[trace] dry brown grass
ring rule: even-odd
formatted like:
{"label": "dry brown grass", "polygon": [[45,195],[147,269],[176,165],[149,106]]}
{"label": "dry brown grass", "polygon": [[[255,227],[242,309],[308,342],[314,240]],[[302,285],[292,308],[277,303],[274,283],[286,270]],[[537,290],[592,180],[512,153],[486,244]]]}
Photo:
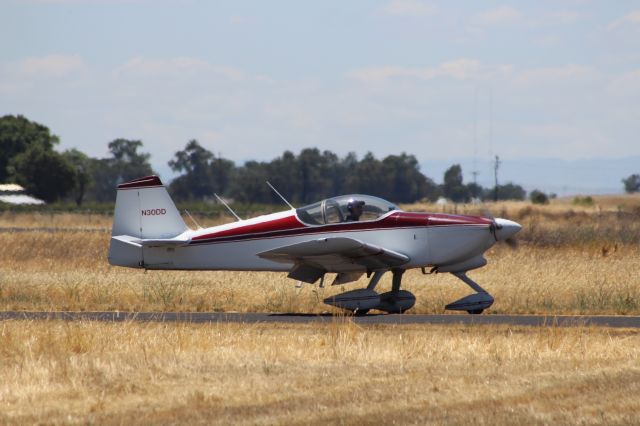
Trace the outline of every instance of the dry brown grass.
{"label": "dry brown grass", "polygon": [[509,201],[489,202],[478,204],[457,204],[437,205],[433,203],[420,203],[401,205],[404,210],[411,211],[423,211],[464,214],[480,214],[489,212],[498,217],[521,217],[523,212],[529,212],[561,216],[568,212],[594,214],[610,212],[637,212],[640,207],[640,192],[635,194],[613,195],[592,195],[593,204],[575,203],[575,197],[564,197],[550,200],[549,204],[543,205],[534,205],[528,201]]}
{"label": "dry brown grass", "polygon": [[71,213],[23,212],[4,211],[0,213],[0,228],[62,228],[66,229],[71,228],[110,230],[113,217],[110,215],[87,213],[88,214]]}
{"label": "dry brown grass", "polygon": [[[337,292],[367,285],[365,278],[348,286],[321,289],[307,284],[300,290],[283,273],[143,271],[109,266],[106,260],[109,232],[70,231],[70,223],[83,228],[102,222],[92,216],[74,215],[72,221],[67,214],[60,218],[16,217],[12,224],[28,222],[41,227],[52,223],[68,229],[63,232],[0,232],[0,310],[138,310],[322,312],[332,309],[322,303],[322,299]],[[625,242],[624,238],[639,238],[640,222],[597,221],[589,216],[583,228],[568,219],[526,223],[518,251],[500,244],[488,253],[489,265],[469,274],[496,297],[491,313],[525,313],[640,314],[640,249],[638,245]],[[466,286],[448,274],[424,276],[418,271],[409,271],[403,281],[403,286],[416,294],[418,301],[412,313],[441,313],[445,304],[471,292]],[[390,276],[385,276],[380,285],[381,290],[390,287]],[[567,240],[560,236],[582,231]],[[9,222],[5,214],[3,227]]]}
{"label": "dry brown grass", "polygon": [[[4,211],[0,213],[0,229],[5,228],[42,228],[67,230],[74,229],[83,230],[102,231],[107,232],[111,230],[113,220],[113,216],[109,214],[94,213],[90,212],[86,213],[79,213],[69,212],[65,213],[57,212],[24,212]],[[227,215],[211,216],[200,215],[194,214],[193,216],[200,226],[207,227],[227,223],[234,220]],[[188,215],[183,215],[183,220],[190,226],[194,226],[192,219]]]}
{"label": "dry brown grass", "polygon": [[[640,406],[640,332],[591,328],[537,328],[476,326],[359,326],[339,316],[332,324],[288,325],[260,324],[164,324],[33,321],[0,321],[0,424],[135,423],[298,424],[426,424],[635,424]],[[283,273],[142,271],[111,267],[106,260],[111,218],[66,214],[59,216],[0,215],[0,227],[65,227],[65,232],[0,232],[0,310],[136,310],[321,312],[329,309],[321,300],[342,288],[296,287]],[[577,217],[543,210],[525,214],[538,228],[525,234],[518,251],[501,245],[488,252],[489,266],[470,273],[497,298],[490,312],[527,313],[640,313],[640,248],[624,236],[638,228],[631,222],[616,222],[598,212],[585,214],[582,228],[573,226]],[[468,288],[448,274],[427,277],[410,270],[402,283],[419,298],[413,313],[442,312],[443,305],[470,292]],[[381,290],[391,286],[388,275],[380,284]],[[364,279],[344,289],[364,286]],[[570,233],[581,228],[579,239]]]}
{"label": "dry brown grass", "polygon": [[[0,310],[146,310],[322,312],[330,308],[322,303],[322,299],[337,292],[366,285],[365,278],[342,288],[330,287],[322,289],[306,284],[299,290],[281,273],[151,271],[147,272],[109,266],[105,260],[109,235],[105,233],[34,233],[0,234]],[[522,246],[515,251],[501,245],[488,253],[489,266],[469,273],[497,298],[492,313],[595,313],[640,314],[640,255],[638,247],[623,246],[610,250],[605,256],[600,246],[577,248],[545,248]],[[403,286],[416,294],[418,301],[413,313],[440,313],[445,304],[469,293],[469,289],[449,274],[425,276],[418,271],[410,271],[405,276]],[[382,290],[390,287],[390,276],[385,276],[380,285]]]}
{"label": "dry brown grass", "polygon": [[528,328],[441,326],[360,326],[341,320],[326,325],[220,324],[124,324],[11,321],[0,323],[0,424],[46,423],[51,424],[71,423],[144,424],[171,423],[259,424],[593,424],[635,424],[640,407],[640,333],[632,331],[591,328]]}

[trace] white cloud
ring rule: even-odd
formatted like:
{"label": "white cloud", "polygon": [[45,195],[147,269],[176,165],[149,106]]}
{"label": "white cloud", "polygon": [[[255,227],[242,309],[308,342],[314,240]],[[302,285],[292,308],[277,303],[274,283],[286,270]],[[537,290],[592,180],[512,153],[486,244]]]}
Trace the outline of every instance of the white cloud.
{"label": "white cloud", "polygon": [[380,12],[384,14],[398,16],[414,17],[423,16],[429,16],[433,15],[437,12],[437,8],[432,4],[414,0],[393,0],[380,9]]}
{"label": "white cloud", "polygon": [[165,76],[169,75],[184,76],[191,75],[197,73],[204,73],[215,74],[233,80],[241,80],[248,77],[243,71],[233,67],[210,64],[202,59],[190,57],[178,57],[162,59],[157,59],[142,57],[134,57],[129,60],[122,66],[116,70],[116,74],[129,74],[153,76]]}
{"label": "white cloud", "polygon": [[580,65],[572,64],[562,66],[534,68],[521,71],[515,74],[513,82],[519,86],[532,86],[540,84],[557,83],[565,83],[569,80],[578,80],[591,79],[596,77],[596,72],[592,68]]}
{"label": "white cloud", "polygon": [[557,10],[559,11],[552,12],[544,16],[544,22],[548,25],[565,25],[574,23],[578,21],[582,16],[581,14],[575,11],[565,10]]}
{"label": "white cloud", "polygon": [[22,72],[33,75],[48,76],[55,76],[57,77],[67,75],[84,69],[86,65],[83,59],[77,55],[50,55],[42,57],[29,57],[17,63],[17,68]]}
{"label": "white cloud", "polygon": [[636,28],[636,30],[640,30],[640,10],[636,10],[631,12],[624,16],[611,22],[607,27],[608,30],[614,30],[622,28],[627,28],[629,27]]}
{"label": "white cloud", "polygon": [[359,69],[348,73],[348,77],[366,83],[379,83],[389,79],[398,78],[406,78],[422,80],[430,80],[439,77],[445,77],[462,80],[471,79],[486,79],[498,75],[505,75],[510,73],[512,69],[511,65],[486,66],[481,64],[478,60],[466,58],[443,62],[433,67],[422,67],[424,68],[394,66],[372,67]]}
{"label": "white cloud", "polygon": [[[606,71],[575,64],[527,69],[517,68],[513,65],[488,64],[479,58],[459,58],[421,67],[396,65],[355,69],[342,80],[286,78],[262,79],[251,71],[194,57],[153,58],[138,56],[110,68],[81,63],[89,70],[52,83],[35,75],[0,68],[0,90],[7,113],[22,113],[48,125],[62,138],[61,149],[75,146],[94,156],[104,156],[107,142],[117,137],[139,138],[145,142],[144,150],[153,153],[154,165],[164,170],[168,159],[190,139],[196,137],[208,149],[238,161],[249,159],[269,159],[288,149],[298,152],[304,146],[316,146],[339,153],[373,151],[378,157],[404,150],[423,158],[461,158],[474,150],[474,119],[477,119],[478,150],[485,152],[488,138],[489,97],[487,87],[492,87],[493,149],[506,157],[550,155],[561,157],[598,155],[597,143],[609,143],[609,155],[623,153],[637,128],[637,103],[632,95],[617,97],[615,93],[637,93],[630,90],[640,90],[640,69],[622,74],[608,86]],[[474,112],[474,91],[479,91],[477,112]],[[73,87],[81,79],[82,88]]]}
{"label": "white cloud", "polygon": [[474,22],[481,25],[488,26],[511,23],[518,21],[521,16],[518,10],[510,6],[502,6],[483,12],[477,15],[473,18]]}

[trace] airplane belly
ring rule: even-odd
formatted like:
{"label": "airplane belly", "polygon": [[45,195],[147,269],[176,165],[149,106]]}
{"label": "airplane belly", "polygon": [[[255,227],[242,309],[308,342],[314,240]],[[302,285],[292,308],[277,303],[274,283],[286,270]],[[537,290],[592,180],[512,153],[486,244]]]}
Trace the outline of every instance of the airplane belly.
{"label": "airplane belly", "polygon": [[293,266],[260,258],[255,255],[263,249],[267,249],[273,246],[254,241],[245,241],[241,242],[234,242],[211,244],[190,245],[185,247],[169,248],[152,248],[145,250],[145,266],[149,269],[210,270],[218,270],[222,269],[256,271],[288,271]]}

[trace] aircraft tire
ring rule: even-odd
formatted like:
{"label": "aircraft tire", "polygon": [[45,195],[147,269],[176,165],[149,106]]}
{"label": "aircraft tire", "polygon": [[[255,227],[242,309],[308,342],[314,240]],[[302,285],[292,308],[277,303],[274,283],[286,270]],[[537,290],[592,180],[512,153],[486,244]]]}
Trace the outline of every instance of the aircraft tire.
{"label": "aircraft tire", "polygon": [[474,309],[472,310],[468,310],[467,312],[472,315],[478,315],[483,313],[484,309]]}
{"label": "aircraft tire", "polygon": [[362,316],[366,315],[369,311],[369,309],[358,309],[360,310],[355,310],[353,313],[354,316]]}

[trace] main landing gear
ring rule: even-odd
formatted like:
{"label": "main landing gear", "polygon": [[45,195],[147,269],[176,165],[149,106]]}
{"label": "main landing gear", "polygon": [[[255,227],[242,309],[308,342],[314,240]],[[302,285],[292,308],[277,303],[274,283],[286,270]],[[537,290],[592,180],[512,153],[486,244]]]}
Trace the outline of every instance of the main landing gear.
{"label": "main landing gear", "polygon": [[[410,292],[400,289],[402,276],[406,270],[403,269],[392,269],[393,278],[391,291],[379,295],[374,290],[385,271],[377,271],[373,275],[366,289],[357,289],[326,298],[323,303],[347,310],[358,316],[367,314],[372,308],[389,313],[402,313],[412,308],[415,304],[416,297]],[[480,314],[494,303],[494,298],[478,284],[469,278],[465,272],[453,272],[451,273],[477,292],[467,296],[445,306],[446,310],[466,311],[470,314]]]}
{"label": "main landing gear", "polygon": [[400,289],[402,276],[405,271],[404,269],[392,269],[393,278],[392,281],[392,290],[383,294],[379,294],[374,291],[383,274],[387,271],[376,271],[373,275],[366,289],[358,289],[342,293],[325,299],[324,303],[350,311],[359,316],[368,313],[370,309],[375,309],[390,313],[402,313],[413,307],[415,303],[415,297],[411,292]]}
{"label": "main landing gear", "polygon": [[481,314],[486,309],[490,307],[494,302],[494,298],[479,285],[468,277],[465,272],[452,272],[452,274],[461,280],[475,291],[476,293],[464,297],[456,301],[445,306],[445,310],[453,310],[466,311],[470,314]]}

